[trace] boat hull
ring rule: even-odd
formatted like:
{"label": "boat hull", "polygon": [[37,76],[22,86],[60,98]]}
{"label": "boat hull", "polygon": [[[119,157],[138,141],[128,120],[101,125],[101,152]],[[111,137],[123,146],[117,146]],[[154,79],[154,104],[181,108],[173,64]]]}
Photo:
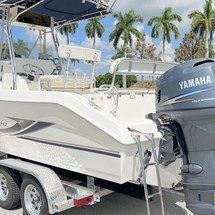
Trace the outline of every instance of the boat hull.
{"label": "boat hull", "polygon": [[[130,181],[137,181],[140,171],[140,165],[136,143],[131,136],[131,134],[126,125],[111,114],[104,111],[100,108],[92,103],[82,96],[70,93],[30,91],[32,92],[20,91],[0,91],[1,98],[0,103],[1,107],[0,114],[0,151],[9,154],[22,158],[46,164],[52,166],[95,177],[121,184]],[[141,138],[143,150],[150,149],[150,143],[145,137]],[[172,186],[173,182],[165,179],[164,186]],[[157,180],[151,179],[149,183],[155,184]],[[177,174],[173,181],[178,181]]]}

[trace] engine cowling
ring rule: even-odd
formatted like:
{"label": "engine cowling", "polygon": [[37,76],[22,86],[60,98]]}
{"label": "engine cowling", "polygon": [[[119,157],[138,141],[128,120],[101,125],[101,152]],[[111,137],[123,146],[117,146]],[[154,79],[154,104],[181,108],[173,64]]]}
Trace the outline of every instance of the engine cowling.
{"label": "engine cowling", "polygon": [[167,164],[174,161],[177,157],[181,157],[183,161],[183,166],[181,167],[182,181],[184,187],[185,199],[187,207],[196,214],[214,214],[215,210],[215,64],[213,60],[209,59],[197,59],[180,64],[169,70],[160,77],[157,84],[156,95],[156,114],[151,114],[151,117],[155,122],[163,135],[164,142],[161,141],[160,148],[161,162]]}

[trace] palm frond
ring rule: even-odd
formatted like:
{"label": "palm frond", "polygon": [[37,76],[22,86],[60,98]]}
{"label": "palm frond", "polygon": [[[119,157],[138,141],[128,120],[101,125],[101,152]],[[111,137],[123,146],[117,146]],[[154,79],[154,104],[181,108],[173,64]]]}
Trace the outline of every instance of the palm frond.
{"label": "palm frond", "polygon": [[205,15],[200,11],[196,10],[191,11],[188,15],[188,18],[192,19],[193,18],[199,16],[200,17]]}
{"label": "palm frond", "polygon": [[120,13],[121,12],[116,13],[113,15],[117,22],[117,23],[114,30],[113,30],[109,36],[109,41],[113,41],[113,45],[116,50],[120,38],[124,41],[124,45],[128,45],[132,46],[133,40],[131,34],[138,36],[140,32],[139,33],[137,29],[134,29],[133,25],[138,22],[142,22],[143,21],[143,17],[139,15],[135,14],[136,13],[132,10],[130,10],[124,14]]}
{"label": "palm frond", "polygon": [[148,26],[152,26],[153,23],[156,23],[161,21],[161,17],[157,16],[155,16],[151,18],[150,19],[148,22]]}
{"label": "palm frond", "polygon": [[178,28],[172,23],[170,23],[170,28],[173,32],[176,40],[177,39],[178,39],[180,35]]}
{"label": "palm frond", "polygon": [[153,38],[158,38],[159,36],[159,31],[161,27],[161,23],[156,23],[152,29],[151,36]]}

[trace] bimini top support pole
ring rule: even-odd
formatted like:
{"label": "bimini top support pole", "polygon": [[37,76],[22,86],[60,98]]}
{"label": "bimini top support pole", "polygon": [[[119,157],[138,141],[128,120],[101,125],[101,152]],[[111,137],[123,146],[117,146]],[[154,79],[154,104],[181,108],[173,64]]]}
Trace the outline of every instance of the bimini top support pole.
{"label": "bimini top support pole", "polygon": [[8,40],[8,44],[10,56],[11,65],[12,69],[12,76],[13,78],[12,89],[15,90],[17,89],[17,82],[16,65],[16,61],[14,49],[13,44],[13,40],[11,30],[11,26],[15,20],[16,20],[18,16],[31,9],[39,4],[45,0],[41,0],[41,1],[28,8],[24,10],[18,14],[17,14],[11,21],[9,16],[10,12],[10,8],[9,7],[7,8],[6,17],[7,17],[6,24],[6,28],[5,30],[7,34]]}
{"label": "bimini top support pole", "polygon": [[117,0],[114,0],[109,7],[107,11],[108,12],[110,12],[115,4]]}
{"label": "bimini top support pole", "polygon": [[10,56],[11,65],[12,69],[12,76],[13,78],[12,89],[15,90],[17,89],[16,81],[17,77],[15,67],[16,69],[16,62],[14,49],[13,44],[13,40],[11,30],[11,26],[9,20],[9,14],[10,12],[8,7],[7,12],[7,16],[6,27],[6,31],[8,39],[8,44]]}
{"label": "bimini top support pole", "polygon": [[6,19],[5,12],[6,14],[5,9],[2,9],[2,23],[1,24],[2,26],[0,40],[0,59],[4,58],[3,57],[2,54],[3,56],[3,49],[5,48],[6,50],[6,47],[4,47],[4,28],[6,20],[5,21],[5,17]]}

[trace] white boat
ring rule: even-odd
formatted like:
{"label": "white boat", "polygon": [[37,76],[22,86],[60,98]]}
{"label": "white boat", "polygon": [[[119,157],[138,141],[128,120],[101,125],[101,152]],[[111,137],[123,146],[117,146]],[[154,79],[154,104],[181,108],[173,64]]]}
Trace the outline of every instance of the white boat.
{"label": "white boat", "polygon": [[[9,0],[1,1],[2,26],[7,33],[10,53],[10,60],[1,59],[1,67],[0,114],[0,150],[4,156],[27,160],[66,170],[77,173],[120,184],[131,182],[140,183],[141,168],[137,145],[132,137],[132,133],[128,128],[134,129],[146,133],[155,133],[155,139],[158,144],[160,136],[152,121],[145,119],[145,115],[155,111],[155,94],[154,90],[145,89],[127,88],[125,78],[123,78],[123,88],[119,89],[114,86],[116,75],[134,75],[138,77],[156,77],[174,66],[174,64],[123,58],[114,61],[110,68],[110,72],[114,74],[111,86],[104,85],[98,89],[94,88],[85,89],[89,86],[93,86],[95,71],[90,79],[84,77],[70,77],[67,72],[63,75],[52,75],[55,66],[50,60],[32,59],[15,58],[10,31],[12,24],[24,26],[42,31],[50,29],[55,42],[54,27],[59,25],[99,16],[109,13],[113,5],[105,1],[81,0],[75,0],[75,4],[60,0],[49,1],[45,0],[38,1],[34,5],[31,1]],[[68,59],[73,58],[98,61],[100,57],[100,52],[95,50],[62,45],[59,48],[59,56]],[[166,168],[161,167],[162,187],[172,188],[180,181],[180,177],[175,170],[180,164],[176,162]],[[154,176],[154,167],[149,167],[147,175],[150,184],[156,185],[158,180]],[[144,151],[151,148],[147,138],[142,135],[141,142]],[[37,16],[44,19],[33,19]],[[12,13],[12,18],[7,15]]]}

